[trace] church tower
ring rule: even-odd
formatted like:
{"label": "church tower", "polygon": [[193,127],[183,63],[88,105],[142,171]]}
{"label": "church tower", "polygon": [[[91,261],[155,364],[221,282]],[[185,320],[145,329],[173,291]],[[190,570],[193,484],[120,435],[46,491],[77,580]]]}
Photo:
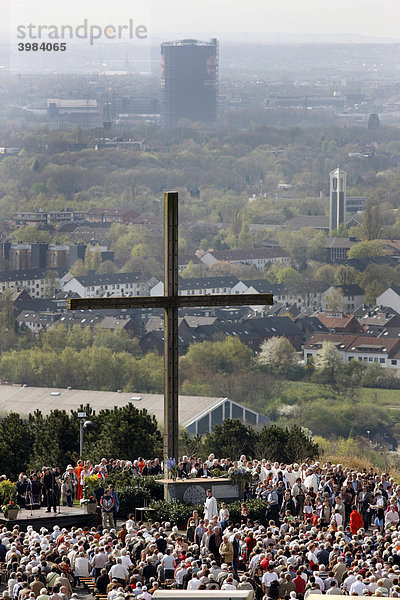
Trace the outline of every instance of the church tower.
{"label": "church tower", "polygon": [[329,230],[331,231],[337,229],[345,220],[346,198],[346,172],[338,167],[334,170],[330,172],[329,210]]}

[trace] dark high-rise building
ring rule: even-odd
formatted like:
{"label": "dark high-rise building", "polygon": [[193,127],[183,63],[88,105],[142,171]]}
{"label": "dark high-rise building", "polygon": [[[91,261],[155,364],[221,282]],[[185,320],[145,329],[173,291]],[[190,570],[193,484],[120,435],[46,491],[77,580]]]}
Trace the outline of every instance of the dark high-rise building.
{"label": "dark high-rise building", "polygon": [[49,244],[45,243],[31,243],[31,268],[46,268],[47,264],[47,256],[48,248]]}
{"label": "dark high-rise building", "polygon": [[180,119],[210,123],[216,122],[217,116],[218,66],[218,42],[214,37],[209,43],[190,39],[163,43],[161,47],[162,62],[161,83],[161,126],[166,127],[175,127]]}

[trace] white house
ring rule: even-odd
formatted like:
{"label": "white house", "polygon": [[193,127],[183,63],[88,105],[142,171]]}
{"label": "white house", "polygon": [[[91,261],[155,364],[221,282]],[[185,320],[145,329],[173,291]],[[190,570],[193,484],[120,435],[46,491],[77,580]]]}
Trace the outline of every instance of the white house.
{"label": "white house", "polygon": [[391,308],[400,314],[400,287],[392,285],[376,298],[376,304],[379,306],[383,306]]}
{"label": "white house", "polygon": [[74,277],[65,282],[63,286],[63,291],[68,292],[68,291],[77,293],[82,298],[88,298],[118,296],[140,296],[149,295],[150,289],[158,281],[154,278],[150,278],[145,277],[140,273],[116,273],[114,274],[90,275]]}
{"label": "white house", "polygon": [[262,271],[263,271],[266,265],[277,263],[287,264],[290,262],[290,258],[286,251],[278,246],[276,247],[248,249],[246,250],[241,249],[222,251],[212,251],[207,252],[201,257],[201,261],[208,266],[213,264],[218,261],[229,262],[233,264],[239,264],[252,265]]}
{"label": "white house", "polygon": [[[178,283],[179,291],[179,295],[205,295],[228,294],[240,294],[245,292],[248,286],[246,285],[235,276],[227,276],[225,277],[186,278],[179,277]],[[150,296],[162,296],[164,293],[164,282],[157,282],[150,290]]]}
{"label": "white house", "polygon": [[346,284],[348,285],[331,286],[325,291],[324,291],[321,296],[322,311],[331,310],[338,310],[342,312],[352,312],[364,304],[364,291],[356,284]]}
{"label": "white house", "polygon": [[331,333],[316,333],[307,340],[304,346],[304,358],[306,362],[311,358],[315,358],[322,347],[324,341],[328,341],[333,343],[341,355],[344,362],[349,362],[355,360],[369,364],[377,363],[384,368],[390,368],[400,370],[400,338],[387,338],[385,339],[351,334]]}
{"label": "white house", "polygon": [[[0,272],[0,292],[4,292],[7,288],[11,290],[26,290],[32,298],[43,298],[46,296],[47,288],[47,283],[49,271],[45,269],[31,269],[27,270],[22,270],[4,271]],[[54,288],[59,289],[60,287],[60,272],[57,270],[52,270],[55,274]]]}

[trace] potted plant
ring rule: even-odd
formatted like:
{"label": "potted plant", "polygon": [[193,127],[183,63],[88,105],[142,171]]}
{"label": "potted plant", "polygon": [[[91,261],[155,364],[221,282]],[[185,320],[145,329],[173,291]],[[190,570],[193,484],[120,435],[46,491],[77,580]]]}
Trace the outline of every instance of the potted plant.
{"label": "potted plant", "polygon": [[177,479],[179,471],[178,469],[177,462],[175,458],[168,458],[166,462],[167,463],[168,477],[169,478],[170,478],[174,481]]}
{"label": "potted plant", "polygon": [[80,502],[84,509],[85,513],[95,513],[97,509],[97,502],[95,492],[99,489],[100,485],[100,480],[96,474],[84,476],[83,481],[83,498]]}
{"label": "potted plant", "polygon": [[8,479],[7,479],[0,482],[0,491],[2,500],[2,504],[1,509],[6,518],[12,520],[16,519],[20,508],[16,503],[16,488],[15,484]]}
{"label": "potted plant", "polygon": [[239,496],[239,499],[243,497],[244,488],[246,483],[250,483],[254,480],[251,472],[238,469],[231,467],[228,472],[229,478],[232,485],[237,487]]}

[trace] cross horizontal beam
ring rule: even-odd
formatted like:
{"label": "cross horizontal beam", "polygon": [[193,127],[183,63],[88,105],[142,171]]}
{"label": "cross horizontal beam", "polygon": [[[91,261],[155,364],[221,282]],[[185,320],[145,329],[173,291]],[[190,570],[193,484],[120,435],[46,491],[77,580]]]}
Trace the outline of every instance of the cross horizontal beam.
{"label": "cross horizontal beam", "polygon": [[117,297],[87,298],[74,298],[68,299],[67,308],[72,310],[130,309],[143,308],[171,308],[194,307],[219,306],[240,306],[263,305],[273,305],[273,294],[262,293],[262,294],[212,295],[191,296],[183,295],[174,297],[162,296]]}

